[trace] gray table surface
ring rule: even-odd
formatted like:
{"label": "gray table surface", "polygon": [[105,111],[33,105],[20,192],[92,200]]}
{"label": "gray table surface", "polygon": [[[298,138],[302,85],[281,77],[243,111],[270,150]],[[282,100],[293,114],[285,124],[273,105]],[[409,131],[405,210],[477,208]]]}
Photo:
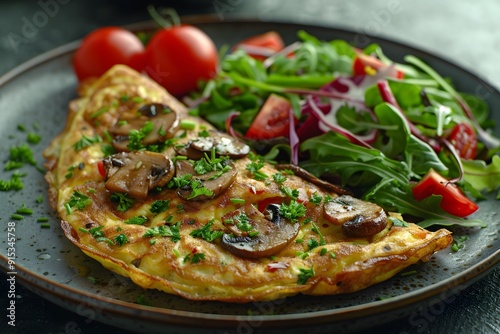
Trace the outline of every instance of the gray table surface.
{"label": "gray table surface", "polygon": [[[405,0],[348,1],[336,0],[246,0],[172,1],[150,1],[155,4],[172,6],[182,15],[205,13],[216,13],[222,21],[227,15],[238,14],[265,20],[282,20],[304,23],[320,24],[352,30],[362,33],[387,38],[420,48],[442,57],[473,72],[500,90],[500,67],[497,62],[500,51],[500,1],[494,0],[457,1],[447,0],[438,1],[428,0],[413,1]],[[144,5],[140,1],[52,0],[27,1],[1,0],[0,5],[0,75],[39,54],[82,37],[92,29],[105,25],[117,25],[126,24],[149,19]],[[418,326],[407,318],[400,319],[382,326],[372,328],[363,333],[477,333],[500,333],[500,268],[496,268],[482,279],[459,293],[455,301],[448,304],[441,314],[428,318],[425,326]],[[72,333],[63,327],[70,320],[77,324],[78,333],[123,332],[72,313],[57,306],[21,287],[18,291],[17,324],[15,328],[7,328],[6,319],[0,318],[0,333]],[[15,45],[7,38],[11,32],[20,35],[26,20],[30,20],[49,3],[57,3],[47,22],[20,44]],[[0,301],[7,290],[6,276],[0,272]],[[6,306],[2,300],[0,304],[1,310]]]}

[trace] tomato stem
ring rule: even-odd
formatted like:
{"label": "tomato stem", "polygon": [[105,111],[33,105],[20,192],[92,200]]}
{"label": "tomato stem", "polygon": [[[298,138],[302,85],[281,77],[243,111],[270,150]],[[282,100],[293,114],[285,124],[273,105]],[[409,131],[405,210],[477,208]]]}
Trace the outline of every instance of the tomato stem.
{"label": "tomato stem", "polygon": [[171,27],[180,25],[180,19],[177,13],[174,9],[170,8],[162,8],[156,9],[155,5],[149,5],[147,8],[149,14],[155,22],[165,29],[171,28]]}

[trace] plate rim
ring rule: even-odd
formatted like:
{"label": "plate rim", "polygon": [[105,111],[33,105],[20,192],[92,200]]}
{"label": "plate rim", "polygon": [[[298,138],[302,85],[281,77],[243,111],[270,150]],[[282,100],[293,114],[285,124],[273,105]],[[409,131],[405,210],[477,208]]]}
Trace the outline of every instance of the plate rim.
{"label": "plate rim", "polygon": [[[492,271],[500,262],[500,248],[486,258],[463,271],[437,283],[387,299],[342,308],[308,312],[271,315],[237,315],[194,312],[142,305],[102,296],[53,281],[16,263],[16,271],[24,273],[18,277],[38,294],[40,289],[53,295],[60,295],[71,302],[82,303],[76,296],[82,296],[96,303],[115,306],[101,309],[111,313],[125,315],[142,311],[141,318],[147,320],[156,320],[160,316],[169,324],[187,326],[186,320],[209,320],[213,322],[203,324],[189,323],[192,327],[205,326],[216,327],[222,325],[226,326],[245,321],[254,321],[258,318],[266,326],[282,325],[289,320],[301,320],[317,324],[358,318],[392,311],[428,300],[446,290],[465,284],[465,288]],[[183,22],[191,24],[223,24],[227,23],[274,24],[286,26],[309,27],[326,29],[352,35],[357,31],[320,23],[298,22],[291,20],[267,20],[263,21],[246,15],[228,15],[222,22],[215,13],[202,15],[182,16]],[[17,66],[0,76],[0,89],[19,76],[45,63],[74,52],[82,40],[72,41],[45,52]],[[399,46],[437,60],[468,74],[491,91],[495,95],[500,96],[499,89],[474,72],[442,56],[438,56],[424,49],[388,38],[364,34],[372,39]],[[152,28],[153,21],[142,21],[122,26],[128,29],[136,31],[142,29]],[[70,297],[36,283],[38,281],[43,282],[49,286],[54,286],[66,292],[72,293]],[[7,274],[7,258],[0,252],[0,268]],[[363,314],[356,314],[362,310]]]}

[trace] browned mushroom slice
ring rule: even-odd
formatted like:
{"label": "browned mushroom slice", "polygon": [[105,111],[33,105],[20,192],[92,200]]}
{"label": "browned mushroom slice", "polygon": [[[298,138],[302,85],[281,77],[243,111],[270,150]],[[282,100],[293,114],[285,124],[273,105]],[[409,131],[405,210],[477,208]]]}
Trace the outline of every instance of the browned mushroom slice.
{"label": "browned mushroom slice", "polygon": [[187,144],[183,145],[178,145],[174,146],[175,151],[180,155],[185,156],[189,159],[194,160],[198,160],[204,157],[205,153],[192,147],[191,146],[191,142],[190,140]]}
{"label": "browned mushroom slice", "polygon": [[272,256],[286,247],[297,235],[299,228],[299,223],[294,223],[280,216],[278,204],[269,204],[264,213],[259,212],[252,204],[247,204],[239,209],[223,217],[223,223],[232,232],[223,235],[221,243],[223,247],[237,256],[254,259]]}
{"label": "browned mushroom slice", "polygon": [[107,172],[107,179],[105,185],[108,190],[112,192],[126,193],[132,197],[142,199],[147,197],[149,190],[164,186],[171,180],[175,173],[174,167],[172,161],[168,158],[161,154],[147,151],[128,152],[123,152],[107,157],[104,161],[104,165]]}
{"label": "browned mushroom slice", "polygon": [[185,160],[180,160],[176,162],[176,177],[180,178],[187,175],[191,175],[190,181],[185,185],[180,186],[178,189],[178,196],[186,200],[197,201],[201,201],[217,197],[230,187],[235,180],[237,175],[237,169],[233,162],[229,159],[224,162],[226,167],[222,170],[220,169],[211,171],[204,174],[197,174],[195,170],[192,162]]}
{"label": "browned mushroom slice", "polygon": [[324,204],[324,214],[325,218],[334,224],[338,225],[342,225],[342,229],[345,234],[350,237],[364,237],[371,236],[383,230],[387,224],[387,217],[385,211],[381,207],[376,204],[358,199],[347,195],[343,195]]}
{"label": "browned mushroom slice", "polygon": [[160,143],[174,136],[175,132],[179,126],[179,121],[177,113],[165,105],[158,103],[144,105],[138,111],[140,115],[134,118],[127,118],[121,119],[109,129],[110,135],[114,137],[113,144],[114,148],[119,151],[129,151],[129,135],[131,130],[144,131],[148,121],[151,125],[141,140],[142,145],[148,145]]}
{"label": "browned mushroom slice", "polygon": [[334,192],[340,195],[347,194],[353,194],[348,190],[343,188],[335,184],[328,182],[324,180],[320,179],[311,173],[299,166],[291,164],[276,164],[276,168],[280,170],[291,170],[296,175],[307,181],[312,183],[325,189],[326,190]]}
{"label": "browned mushroom slice", "polygon": [[215,153],[220,156],[228,156],[234,159],[242,158],[246,156],[250,151],[250,147],[241,141],[235,138],[223,133],[215,131],[210,131],[210,137],[200,137],[191,141],[190,147],[198,150],[202,152],[210,153],[214,147]]}

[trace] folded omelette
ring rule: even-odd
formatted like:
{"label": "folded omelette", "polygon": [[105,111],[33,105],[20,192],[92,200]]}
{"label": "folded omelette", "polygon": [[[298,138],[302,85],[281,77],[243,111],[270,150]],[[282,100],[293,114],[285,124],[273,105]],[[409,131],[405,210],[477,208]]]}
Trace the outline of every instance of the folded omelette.
{"label": "folded omelette", "polygon": [[79,88],[80,97],[70,103],[66,126],[45,151],[50,204],[59,213],[65,236],[86,254],[114,272],[127,277],[143,288],[156,289],[193,300],[213,300],[238,303],[277,299],[298,294],[325,295],[354,292],[390,278],[403,269],[421,260],[427,262],[434,253],[447,247],[453,241],[450,232],[444,229],[433,232],[404,221],[400,215],[386,212],[375,204],[356,199],[347,190],[319,179],[297,166],[270,164],[252,152],[244,142],[218,131],[201,119],[189,116],[186,107],[153,81],[125,66],[117,65],[100,78]]}

